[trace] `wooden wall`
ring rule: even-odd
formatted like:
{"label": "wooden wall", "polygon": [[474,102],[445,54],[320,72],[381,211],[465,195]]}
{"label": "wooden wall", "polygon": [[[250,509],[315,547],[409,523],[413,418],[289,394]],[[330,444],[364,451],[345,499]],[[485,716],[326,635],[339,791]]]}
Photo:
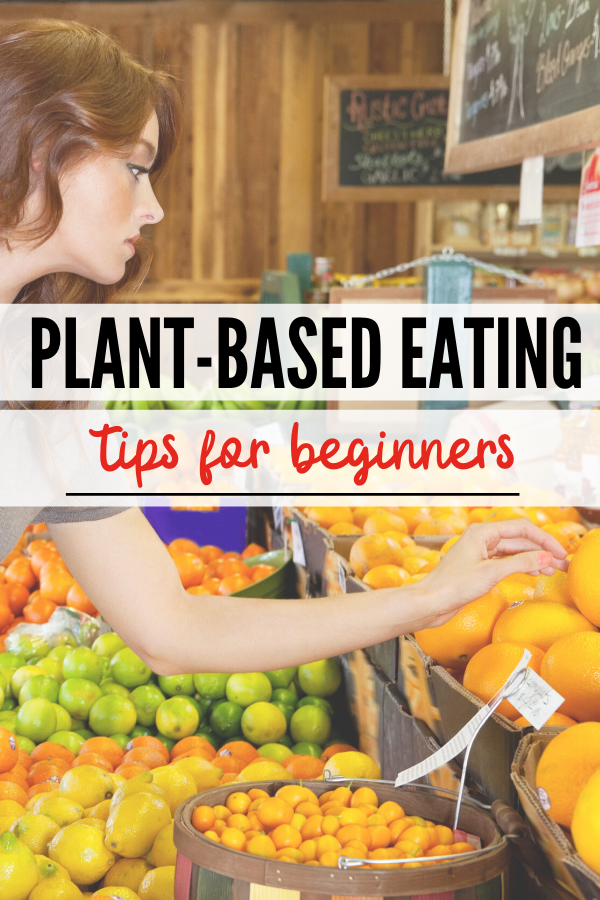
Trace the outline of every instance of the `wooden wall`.
{"label": "wooden wall", "polygon": [[[442,3],[437,0],[350,0],[262,2],[228,2],[224,0],[161,0],[150,3],[0,3],[0,21],[42,16],[72,19],[92,24],[109,33],[146,64],[167,66],[180,80],[187,119],[183,143],[158,195],[166,213],[164,221],[154,229],[155,259],[149,282],[179,282],[171,296],[185,299],[193,282],[199,297],[210,298],[215,284],[234,300],[252,295],[262,269],[284,267],[286,252],[311,250],[314,254],[334,257],[337,271],[369,272],[412,257],[415,222],[414,203],[371,204],[325,203],[320,200],[323,75],[385,72],[410,74],[442,71]],[[189,289],[182,293],[182,278]]]}

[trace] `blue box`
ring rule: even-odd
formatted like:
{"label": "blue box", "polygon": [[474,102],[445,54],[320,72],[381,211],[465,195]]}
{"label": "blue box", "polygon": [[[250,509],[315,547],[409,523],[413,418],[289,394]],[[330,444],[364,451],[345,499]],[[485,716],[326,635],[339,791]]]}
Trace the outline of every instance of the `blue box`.
{"label": "blue box", "polygon": [[174,510],[168,507],[144,507],[143,512],[163,542],[168,543],[177,538],[188,538],[202,545],[208,544],[217,546],[226,552],[233,551],[242,552],[246,545],[246,529],[247,507],[225,507],[215,511]]}

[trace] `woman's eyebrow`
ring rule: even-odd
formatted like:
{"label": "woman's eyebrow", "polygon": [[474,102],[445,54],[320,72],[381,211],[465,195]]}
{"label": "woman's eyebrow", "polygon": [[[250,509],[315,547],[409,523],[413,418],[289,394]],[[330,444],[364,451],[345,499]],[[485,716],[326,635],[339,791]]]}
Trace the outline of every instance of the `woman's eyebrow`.
{"label": "woman's eyebrow", "polygon": [[139,143],[140,147],[141,146],[147,151],[149,163],[148,162],[149,168],[153,163],[156,156],[156,149],[153,144],[145,139],[141,139]]}

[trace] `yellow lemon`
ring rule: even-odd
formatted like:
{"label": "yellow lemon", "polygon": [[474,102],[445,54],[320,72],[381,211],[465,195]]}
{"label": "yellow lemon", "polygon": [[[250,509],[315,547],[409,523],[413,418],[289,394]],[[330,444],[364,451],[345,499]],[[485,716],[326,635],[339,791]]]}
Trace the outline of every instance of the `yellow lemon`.
{"label": "yellow lemon", "polygon": [[571,827],[572,836],[576,849],[585,863],[596,872],[600,874],[600,769],[592,775],[580,793],[575,806]]}
{"label": "yellow lemon", "polygon": [[125,886],[137,892],[141,882],[148,872],[153,868],[145,859],[139,858],[130,859],[124,858],[117,861],[106,874],[103,880],[103,887],[120,886]]}
{"label": "yellow lemon", "polygon": [[115,859],[113,854],[104,844],[104,835],[99,829],[76,822],[61,829],[49,844],[48,855],[52,860],[58,862],[65,867],[74,881],[79,885],[88,885],[100,880],[114,863]]}
{"label": "yellow lemon", "polygon": [[175,866],[166,866],[156,868],[147,874],[140,885],[138,893],[141,900],[174,900],[174,890]]}
{"label": "yellow lemon", "polygon": [[60,829],[59,825],[49,817],[45,815],[36,815],[29,813],[16,820],[9,830],[16,835],[19,840],[31,849],[34,854],[45,854],[49,843],[53,837],[57,834]]}
{"label": "yellow lemon", "polygon": [[54,881],[48,880],[40,883],[32,892],[29,897],[29,900],[81,900],[85,896],[77,886],[69,881]]}
{"label": "yellow lemon", "polygon": [[169,766],[164,766],[153,770],[154,781],[154,785],[163,790],[165,795],[165,799],[170,807],[171,815],[173,815],[181,803],[198,793],[195,779],[187,772],[183,769]]}
{"label": "yellow lemon", "polygon": [[32,810],[34,814],[47,816],[52,819],[62,828],[82,818],[84,813],[84,807],[80,804],[66,797],[61,796],[59,792],[53,792],[41,795],[41,797],[37,798]]}
{"label": "yellow lemon", "polygon": [[38,869],[40,880],[48,879],[52,882],[57,881],[71,881],[71,877],[66,869],[58,863],[53,861],[49,857],[39,854],[35,854],[35,858]]}
{"label": "yellow lemon", "polygon": [[17,802],[13,800],[0,800],[0,817],[3,817],[13,815],[17,818],[25,814],[25,808]]}
{"label": "yellow lemon", "polygon": [[20,817],[20,815],[12,815],[0,816],[0,833],[3,833],[5,831],[9,831],[14,822],[16,822]]}
{"label": "yellow lemon", "polygon": [[182,769],[192,776],[195,780],[197,791],[201,792],[212,788],[218,786],[222,775],[222,770],[221,770],[206,760],[200,757],[187,757],[173,764],[172,768],[177,769]]}
{"label": "yellow lemon", "polygon": [[94,806],[106,799],[111,799],[115,791],[115,786],[110,774],[95,766],[83,765],[71,769],[65,773],[60,783],[59,793],[80,804],[85,808]]}
{"label": "yellow lemon", "polygon": [[33,889],[38,883],[39,875],[35,857],[32,851],[18,840],[16,836],[6,831],[0,837],[0,888],[2,900],[26,900]]}
{"label": "yellow lemon", "polygon": [[114,898],[114,900],[139,900],[139,896],[136,892],[125,886],[110,886],[112,887],[102,888],[94,893],[93,897],[101,896]]}
{"label": "yellow lemon", "polygon": [[171,812],[167,803],[161,798],[145,792],[139,792],[123,799],[110,813],[106,826],[105,844],[107,848],[121,856],[132,858],[138,858],[146,855],[150,850],[158,833],[171,821]]}
{"label": "yellow lemon", "polygon": [[177,853],[173,838],[174,832],[174,822],[171,822],[161,830],[155,839],[151,850],[147,858],[149,863],[156,867],[168,866],[175,865],[176,861]]}
{"label": "yellow lemon", "polygon": [[86,824],[96,828],[104,833],[106,828],[106,821],[102,819],[91,817],[85,817],[80,820],[81,824]]}
{"label": "yellow lemon", "polygon": [[146,772],[141,775],[131,779],[123,784],[117,787],[114,795],[111,800],[109,809],[112,811],[125,798],[137,793],[147,793],[164,798],[164,792],[153,783],[153,772]]}
{"label": "yellow lemon", "polygon": [[278,781],[287,780],[292,780],[293,777],[281,764],[269,759],[251,763],[243,769],[236,779],[236,782],[241,782],[268,781],[274,780]]}
{"label": "yellow lemon", "polygon": [[84,816],[88,818],[94,818],[106,821],[108,817],[112,800],[113,799],[107,799],[92,807],[90,807],[84,810]]}
{"label": "yellow lemon", "polygon": [[342,776],[353,779],[373,779],[380,780],[382,776],[380,767],[367,755],[358,751],[348,751],[335,754],[327,761],[324,771],[324,775],[327,771],[330,776]]}

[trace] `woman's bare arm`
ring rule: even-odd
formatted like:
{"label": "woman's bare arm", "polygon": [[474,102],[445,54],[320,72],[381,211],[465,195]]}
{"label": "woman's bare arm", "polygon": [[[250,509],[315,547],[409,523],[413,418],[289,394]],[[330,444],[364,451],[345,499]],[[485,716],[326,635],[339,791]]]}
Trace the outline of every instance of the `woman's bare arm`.
{"label": "woman's bare arm", "polygon": [[115,516],[94,521],[50,525],[52,537],[75,578],[113,628],[154,671],[165,675],[192,672],[224,672],[269,670],[305,663],[367,646],[411,631],[442,624],[466,603],[485,594],[501,579],[516,572],[551,573],[554,567],[566,568],[566,553],[555,539],[526,520],[471,526],[427,578],[415,584],[372,592],[315,599],[278,600],[190,595],[182,587],[175,567],[164,545],[139,509],[128,509]]}

